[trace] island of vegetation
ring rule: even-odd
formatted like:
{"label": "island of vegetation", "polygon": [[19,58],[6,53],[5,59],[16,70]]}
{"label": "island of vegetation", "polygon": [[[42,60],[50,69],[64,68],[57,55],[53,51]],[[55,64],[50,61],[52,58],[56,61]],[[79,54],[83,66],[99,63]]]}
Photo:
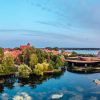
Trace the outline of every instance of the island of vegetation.
{"label": "island of vegetation", "polygon": [[[95,55],[88,55],[78,54],[75,52],[69,52],[62,49],[61,52],[57,47],[53,48],[48,47],[46,48],[36,48],[32,46],[28,43],[27,45],[21,45],[20,47],[12,48],[14,49],[8,48],[0,48],[0,76],[13,75],[15,75],[22,78],[28,78],[31,76],[29,75],[44,76],[46,74],[54,74],[59,73],[66,69],[66,68],[70,71],[78,72],[95,71],[95,69],[97,73],[97,69],[100,73],[100,67],[97,66],[100,65],[100,58],[96,59]],[[93,63],[93,59],[90,61],[86,61],[86,59],[85,57],[89,58],[90,57],[95,58]],[[81,65],[85,65],[83,66],[81,68]],[[81,56],[83,57],[80,57]],[[89,62],[91,63],[88,63]],[[68,67],[65,67],[66,66]],[[95,67],[96,66],[98,67]]]}
{"label": "island of vegetation", "polygon": [[26,45],[22,45],[19,47],[11,49],[12,48],[0,48],[0,76],[7,75],[17,75],[19,77],[27,78],[31,75],[43,76],[44,74],[57,73],[61,72],[63,67],[65,63],[65,59],[63,54],[59,52],[56,48],[51,49],[53,50],[46,49],[48,48],[42,49],[32,47],[29,43]]}

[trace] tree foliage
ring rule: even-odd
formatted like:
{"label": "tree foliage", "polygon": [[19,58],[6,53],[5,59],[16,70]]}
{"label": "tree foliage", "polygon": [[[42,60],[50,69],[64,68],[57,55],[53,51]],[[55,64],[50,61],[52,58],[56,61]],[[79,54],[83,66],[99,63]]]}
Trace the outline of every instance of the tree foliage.
{"label": "tree foliage", "polygon": [[42,76],[45,70],[46,72],[49,68],[49,64],[45,62],[41,64],[39,62],[36,66],[35,64],[35,70],[34,68],[33,73],[37,75],[41,75]]}
{"label": "tree foliage", "polygon": [[8,54],[4,56],[2,61],[2,65],[6,67],[10,66],[8,67],[14,67],[14,57],[13,59],[12,55]]}
{"label": "tree foliage", "polygon": [[32,68],[38,63],[38,59],[36,54],[32,54],[30,55],[30,59],[29,63],[31,68]]}
{"label": "tree foliage", "polygon": [[77,56],[77,52],[73,51],[71,55],[72,56]]}
{"label": "tree foliage", "polygon": [[0,48],[0,63],[2,63],[2,60],[4,56],[4,53],[2,48]]}
{"label": "tree foliage", "polygon": [[[51,52],[47,52],[40,49],[34,48],[35,47],[32,47],[24,49],[20,52],[22,52],[18,57],[17,56],[15,60],[12,56],[13,55],[8,54],[4,55],[4,52],[2,48],[0,48],[0,73],[3,74],[9,74],[15,72],[16,70],[15,64],[18,65],[19,65],[18,70],[17,70],[20,76],[25,77],[29,77],[29,76],[32,72],[32,70],[34,74],[39,75],[43,75],[44,72],[49,70],[50,71],[56,69],[60,68],[59,67],[64,65],[64,56],[60,55],[55,55]],[[60,49],[56,47],[54,48],[47,48],[53,50],[58,50]],[[22,50],[19,48],[15,48],[15,50]],[[9,49],[10,51],[12,50],[10,49]]]}
{"label": "tree foliage", "polygon": [[38,49],[36,49],[36,54],[38,58],[38,63],[43,63],[45,59],[45,54],[42,50]]}
{"label": "tree foliage", "polygon": [[19,55],[20,61],[24,63],[29,66],[30,55],[34,53],[35,51],[35,49],[31,47],[32,48],[27,48],[23,50],[21,55]]}
{"label": "tree foliage", "polygon": [[25,64],[21,64],[18,68],[18,70],[19,76],[20,76],[24,78],[28,78],[32,71],[31,68],[30,68],[26,65]]}

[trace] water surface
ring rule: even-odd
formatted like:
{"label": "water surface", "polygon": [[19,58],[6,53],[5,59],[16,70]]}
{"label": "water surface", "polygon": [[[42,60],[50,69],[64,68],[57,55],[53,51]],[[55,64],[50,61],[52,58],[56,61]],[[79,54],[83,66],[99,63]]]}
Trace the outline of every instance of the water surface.
{"label": "water surface", "polygon": [[2,79],[1,77],[0,86],[0,96],[1,100],[5,98],[10,98],[7,100],[12,100],[12,97],[13,99],[15,95],[18,95],[24,92],[31,96],[32,100],[51,100],[51,97],[52,95],[58,93],[56,94],[62,93],[63,95],[63,97],[59,99],[62,100],[100,100],[100,85],[96,85],[93,81],[95,79],[99,79],[100,77],[100,73],[90,74],[80,74],[72,73],[67,71],[59,75],[49,76],[50,77],[44,76],[46,77],[36,78],[34,77],[28,80],[24,80],[15,78],[16,77]]}
{"label": "water surface", "polygon": [[73,52],[74,51],[78,53],[79,54],[92,54],[97,55],[99,51],[100,50],[68,50],[66,51]]}

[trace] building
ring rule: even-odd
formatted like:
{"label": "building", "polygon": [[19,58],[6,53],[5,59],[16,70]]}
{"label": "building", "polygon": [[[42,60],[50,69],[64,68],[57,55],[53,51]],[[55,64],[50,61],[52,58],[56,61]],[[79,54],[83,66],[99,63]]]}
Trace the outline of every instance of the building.
{"label": "building", "polygon": [[18,57],[22,52],[21,50],[16,50],[14,49],[10,51],[9,50],[7,51],[8,50],[4,51],[4,55],[10,54],[11,55],[15,58],[14,59]]}
{"label": "building", "polygon": [[59,55],[60,54],[59,51],[46,49],[40,49],[43,51],[49,53],[53,53],[55,55]]}
{"label": "building", "polygon": [[21,45],[19,50],[7,48],[4,48],[4,55],[10,54],[11,55],[15,58],[16,58],[21,54],[24,49],[32,47],[30,45],[30,43],[26,44],[28,45]]}
{"label": "building", "polygon": [[70,52],[66,51],[68,52],[64,52],[61,54],[69,56],[73,53],[71,52]]}
{"label": "building", "polygon": [[27,45],[21,45],[20,48],[22,50],[28,48],[32,47],[31,46],[29,42]]}

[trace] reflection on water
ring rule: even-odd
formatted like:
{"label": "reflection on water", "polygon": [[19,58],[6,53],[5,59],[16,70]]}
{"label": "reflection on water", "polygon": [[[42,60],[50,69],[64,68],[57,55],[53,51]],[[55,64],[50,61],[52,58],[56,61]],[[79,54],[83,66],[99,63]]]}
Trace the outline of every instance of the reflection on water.
{"label": "reflection on water", "polygon": [[[56,97],[59,94],[63,94],[63,96],[59,99],[62,100],[96,100],[100,100],[100,86],[95,84],[93,81],[95,79],[99,79],[100,77],[100,73],[90,74],[79,74],[73,73],[66,71],[66,72],[55,75],[51,75],[49,76],[45,75],[44,77],[40,77],[32,76],[28,79],[23,79],[19,78],[19,79],[14,76],[8,77],[0,78],[0,100],[12,100],[12,98],[18,98],[22,97],[24,98],[28,97],[33,100],[51,100],[52,95],[57,94]],[[8,98],[10,99],[7,99]]]}
{"label": "reflection on water", "polygon": [[17,86],[24,87],[26,85],[28,85],[32,88],[37,88],[35,87],[39,84],[42,84],[42,82],[46,82],[48,80],[52,78],[56,78],[54,79],[60,78],[61,75],[63,75],[63,73],[58,73],[60,74],[51,75],[47,76],[49,75],[42,76],[44,77],[38,77],[33,75],[29,78],[27,79],[23,78],[25,79],[21,78],[17,78],[16,76],[11,76],[1,77],[0,80],[0,93],[3,93],[4,89],[4,87],[9,88],[7,89],[12,89]]}

